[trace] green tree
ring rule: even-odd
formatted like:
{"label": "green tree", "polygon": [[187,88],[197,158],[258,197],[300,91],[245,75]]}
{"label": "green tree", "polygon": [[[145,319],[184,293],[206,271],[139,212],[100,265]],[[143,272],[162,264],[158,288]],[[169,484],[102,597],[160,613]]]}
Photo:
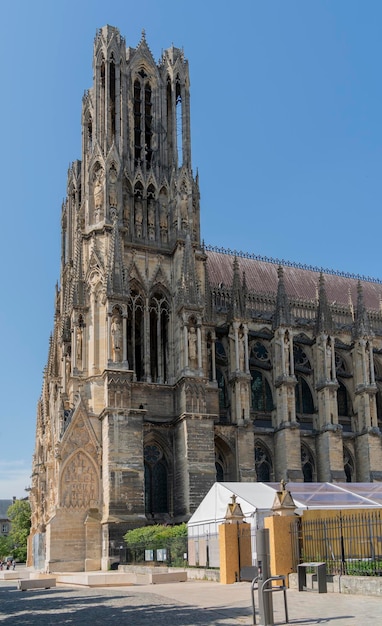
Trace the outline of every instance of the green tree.
{"label": "green tree", "polygon": [[17,500],[7,509],[7,515],[11,523],[11,529],[7,539],[9,540],[11,548],[11,552],[16,559],[23,562],[26,561],[27,553],[27,539],[29,534],[31,523],[31,512],[29,500]]}
{"label": "green tree", "polygon": [[13,545],[10,540],[8,536],[0,536],[0,559],[4,559],[9,555],[11,554],[13,549]]}

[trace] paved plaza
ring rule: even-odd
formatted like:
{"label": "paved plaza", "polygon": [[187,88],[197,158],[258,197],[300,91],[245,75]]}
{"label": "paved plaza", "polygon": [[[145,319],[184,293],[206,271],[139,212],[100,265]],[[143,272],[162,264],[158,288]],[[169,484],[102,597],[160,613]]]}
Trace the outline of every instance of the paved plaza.
{"label": "paved plaza", "polygon": [[[104,626],[112,624],[134,626],[249,626],[253,625],[250,583],[240,583],[228,585],[207,581],[101,588],[72,587],[59,585],[55,588],[20,592],[17,588],[17,581],[0,581],[0,625],[18,626],[34,625],[43,626]],[[289,617],[289,623],[296,626],[304,626],[328,624],[332,626],[375,626],[382,623],[382,602],[380,597],[348,595],[333,593],[321,594],[288,590],[287,594]],[[274,625],[284,624],[283,592],[273,593]],[[259,625],[258,613],[255,619]]]}

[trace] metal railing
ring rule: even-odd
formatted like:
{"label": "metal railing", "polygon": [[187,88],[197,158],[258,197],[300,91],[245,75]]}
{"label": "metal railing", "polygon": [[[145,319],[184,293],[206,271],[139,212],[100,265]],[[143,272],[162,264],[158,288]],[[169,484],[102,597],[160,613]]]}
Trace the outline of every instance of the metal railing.
{"label": "metal railing", "polygon": [[162,543],[139,543],[126,545],[126,544],[114,547],[110,545],[109,552],[109,556],[117,562],[121,564],[162,565],[177,567],[183,567],[187,562],[187,554],[188,550],[187,541],[187,537],[175,537]]}
{"label": "metal railing", "polygon": [[291,529],[294,572],[300,562],[321,561],[326,563],[327,574],[335,575],[382,576],[382,511],[367,511],[347,515],[342,513],[326,518],[310,520],[298,519]]}

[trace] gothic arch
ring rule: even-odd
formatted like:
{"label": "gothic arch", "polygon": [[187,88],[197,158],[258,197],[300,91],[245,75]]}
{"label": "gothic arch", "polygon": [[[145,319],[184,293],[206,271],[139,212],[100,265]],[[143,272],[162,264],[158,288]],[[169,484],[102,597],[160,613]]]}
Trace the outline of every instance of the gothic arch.
{"label": "gothic arch", "polygon": [[296,412],[297,415],[312,415],[315,411],[313,395],[310,381],[307,380],[305,376],[298,374],[296,376],[297,380],[297,384],[295,388],[295,392]]}
{"label": "gothic arch", "polygon": [[166,382],[168,378],[169,373],[168,369],[169,365],[169,354],[168,350],[169,344],[169,338],[170,300],[165,290],[162,285],[158,284],[152,288],[149,300],[150,345],[150,371],[151,379],[155,382]]}
{"label": "gothic arch", "polygon": [[344,470],[346,478],[346,482],[354,482],[355,472],[355,461],[353,455],[347,446],[343,446],[343,456]]}
{"label": "gothic arch", "polygon": [[339,387],[337,391],[337,395],[338,417],[351,417],[352,413],[352,405],[351,396],[348,389],[348,382],[340,379],[338,381]]}
{"label": "gothic arch", "polygon": [[99,477],[97,468],[92,458],[82,448],[75,451],[67,458],[62,467],[60,479],[60,487],[59,496],[60,506],[65,508],[80,509],[84,509],[93,508],[99,504]]}
{"label": "gothic arch", "polygon": [[217,366],[216,370],[216,374],[219,393],[219,407],[220,413],[225,413],[229,407],[229,403],[228,388],[226,374],[220,366]]}
{"label": "gothic arch", "polygon": [[269,373],[259,369],[250,367],[251,381],[251,404],[252,410],[259,412],[266,412],[270,413],[274,408],[271,383],[272,384]]}
{"label": "gothic arch", "polygon": [[216,480],[218,482],[232,481],[235,480],[235,456],[231,444],[222,436],[218,434],[215,438],[215,458]]}
{"label": "gothic arch", "polygon": [[268,447],[264,442],[259,439],[256,439],[254,445],[254,457],[256,474],[256,478],[258,482],[270,482],[273,478],[273,470],[272,455]]}
{"label": "gothic arch", "polygon": [[304,480],[304,482],[316,482],[316,474],[314,456],[311,450],[308,445],[302,443],[301,448],[301,464]]}
{"label": "gothic arch", "polygon": [[344,377],[349,376],[352,369],[352,365],[350,355],[344,352],[345,351],[340,351],[336,349],[335,351],[335,355],[336,377],[346,376]]}
{"label": "gothic arch", "polygon": [[150,441],[147,441],[144,446],[144,467],[145,489],[145,512],[146,516],[153,518],[158,515],[165,515],[169,513],[169,498],[170,494],[169,481],[169,465],[163,448],[154,438]]}
{"label": "gothic arch", "polygon": [[311,353],[311,349],[303,343],[299,343],[298,339],[294,338],[293,344],[293,348],[294,366],[296,372],[302,372],[309,375],[312,371],[311,364],[312,357]]}
{"label": "gothic arch", "polygon": [[128,361],[131,368],[134,372],[137,380],[142,380],[145,374],[144,360],[145,338],[144,325],[145,313],[145,295],[141,285],[138,281],[134,280],[130,284],[130,289],[127,304],[128,308],[127,323],[127,341]]}

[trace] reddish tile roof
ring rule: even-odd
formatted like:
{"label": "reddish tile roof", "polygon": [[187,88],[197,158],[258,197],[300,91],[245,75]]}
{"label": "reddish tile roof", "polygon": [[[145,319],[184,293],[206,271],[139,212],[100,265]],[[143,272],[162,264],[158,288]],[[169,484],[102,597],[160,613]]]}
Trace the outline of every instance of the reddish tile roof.
{"label": "reddish tile roof", "polygon": [[[266,261],[238,256],[239,271],[241,276],[245,272],[246,283],[249,291],[264,294],[276,293],[278,282],[278,266],[277,262]],[[289,297],[307,300],[317,300],[320,270],[304,269],[289,265],[283,265],[286,291]],[[323,272],[328,303],[348,306],[351,298],[353,306],[357,306],[357,289],[358,281],[357,277],[344,276]],[[206,249],[208,275],[211,286],[215,287],[222,283],[228,289],[232,284],[234,255],[213,251]],[[363,280],[361,281],[365,306],[369,309],[377,311],[381,310],[382,294],[382,283]]]}

